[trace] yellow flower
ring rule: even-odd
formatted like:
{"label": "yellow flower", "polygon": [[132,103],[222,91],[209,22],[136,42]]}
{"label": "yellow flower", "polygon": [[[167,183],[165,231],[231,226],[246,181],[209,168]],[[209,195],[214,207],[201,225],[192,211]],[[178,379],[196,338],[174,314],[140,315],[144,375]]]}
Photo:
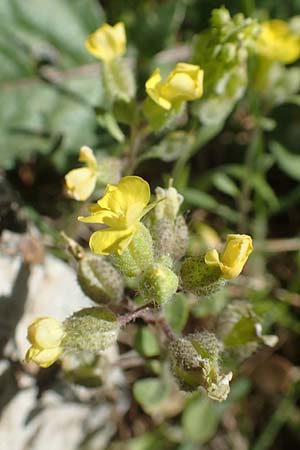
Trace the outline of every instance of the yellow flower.
{"label": "yellow flower", "polygon": [[71,170],[65,177],[65,182],[67,190],[68,195],[76,200],[83,201],[87,199],[91,195],[95,188],[97,179],[97,162],[93,152],[89,147],[83,146],[80,150],[79,161],[86,163],[87,167]]}
{"label": "yellow flower", "polygon": [[214,265],[219,267],[223,274],[224,278],[231,279],[236,278],[241,272],[249,256],[253,250],[252,240],[250,236],[246,235],[232,234],[228,234],[225,247],[220,257],[216,249],[209,250],[205,255],[205,263],[209,265]]}
{"label": "yellow flower", "polygon": [[48,367],[54,363],[59,357],[62,351],[61,344],[64,334],[63,325],[55,319],[51,317],[43,317],[35,320],[28,328],[28,341],[32,344],[26,353],[25,360],[27,363],[31,360],[40,366],[44,368]]}
{"label": "yellow flower", "polygon": [[126,49],[126,36],[124,24],[120,22],[115,25],[111,26],[107,24],[102,25],[102,26],[89,36],[85,42],[85,47],[92,55],[101,60],[108,63],[125,53]]}
{"label": "yellow flower", "polygon": [[106,227],[93,233],[89,242],[91,250],[95,253],[100,254],[107,255],[115,252],[120,255],[127,247],[130,243],[134,235],[138,230],[140,219],[158,202],[154,202],[148,205],[150,198],[150,188],[148,183],[140,177],[134,176],[126,176],[121,179],[118,185],[107,185],[104,195],[96,204],[90,206],[91,215],[87,217],[79,217],[78,220],[89,223],[98,223],[106,225]]}
{"label": "yellow flower", "polygon": [[157,68],[147,81],[146,84],[146,92],[156,103],[164,109],[169,110],[176,104],[197,99],[201,97],[203,93],[203,71],[199,66],[185,63],[178,63],[168,76],[166,82],[163,83],[159,68]]}
{"label": "yellow flower", "polygon": [[277,19],[262,23],[261,28],[261,32],[256,43],[256,51],[262,56],[268,59],[268,60],[281,62],[285,64],[289,64],[297,60],[300,56],[300,36],[292,31],[287,22]]}

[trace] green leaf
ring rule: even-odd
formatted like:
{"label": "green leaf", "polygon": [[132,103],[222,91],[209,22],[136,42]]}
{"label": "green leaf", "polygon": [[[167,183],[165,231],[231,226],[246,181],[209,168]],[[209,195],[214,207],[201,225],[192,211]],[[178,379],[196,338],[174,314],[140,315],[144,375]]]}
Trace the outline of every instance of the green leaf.
{"label": "green leaf", "polygon": [[125,138],[125,136],[122,131],[117,122],[113,114],[100,108],[97,108],[97,119],[98,123],[110,133],[112,137],[116,139],[119,143],[124,142]]}
{"label": "green leaf", "polygon": [[137,115],[137,105],[136,101],[132,100],[131,102],[127,102],[120,100],[115,102],[114,101],[113,109],[113,113],[117,121],[123,123],[127,125],[129,125],[133,124],[136,119]]}
{"label": "green leaf", "polygon": [[[88,34],[96,29],[104,20],[103,11],[96,0],[86,0],[83,4],[82,0],[43,0],[42,5],[40,0],[12,0],[0,2],[1,29],[0,34],[0,55],[1,67],[6,69],[1,74],[1,79],[10,81],[28,74],[28,64],[32,63],[34,58],[41,59],[48,59],[61,69],[73,67],[87,63],[93,60],[84,47],[84,42]],[[22,53],[26,60],[21,59]],[[33,74],[34,65],[30,71]]]}
{"label": "green leaf", "polygon": [[193,205],[201,208],[210,210],[214,209],[218,207],[218,204],[216,200],[210,195],[202,191],[197,190],[192,188],[186,188],[183,193],[185,200]]}
{"label": "green leaf", "polygon": [[270,145],[271,150],[275,157],[278,165],[282,171],[290,177],[300,182],[300,155],[292,154],[284,147],[280,143],[273,141]]}
{"label": "green leaf", "polygon": [[156,430],[153,432],[146,432],[139,436],[129,440],[127,445],[124,450],[165,450],[166,446],[166,443],[162,435]]}
{"label": "green leaf", "polygon": [[239,190],[235,184],[230,177],[223,173],[218,172],[213,175],[212,181],[215,187],[219,189],[222,192],[233,197],[237,196],[239,194]]}
{"label": "green leaf", "polygon": [[152,405],[156,405],[165,400],[168,396],[170,392],[170,385],[168,385],[158,378],[144,378],[146,379],[137,380],[134,384],[133,389],[133,393],[135,400],[145,407],[151,407]]}
{"label": "green leaf", "polygon": [[257,173],[251,175],[252,182],[254,190],[259,194],[259,195],[268,205],[271,209],[272,210],[276,210],[279,206],[279,202],[273,190],[262,175]]}
{"label": "green leaf", "polygon": [[97,65],[86,71],[81,68],[93,60],[84,47],[84,41],[89,33],[99,26],[104,19],[103,11],[96,0],[88,0],[84,3],[80,0],[44,0],[42,4],[39,0],[12,0],[0,2],[1,27],[0,32],[0,62],[2,69],[0,79],[0,144],[2,151],[1,164],[5,167],[10,167],[16,157],[24,160],[33,152],[47,152],[60,135],[63,139],[63,154],[61,160],[67,159],[67,151],[77,152],[80,146],[86,144],[93,146],[97,141],[96,129],[97,124],[92,105],[101,101],[102,93]]}
{"label": "green leaf", "polygon": [[135,341],[135,346],[137,350],[141,355],[149,357],[153,357],[158,355],[160,354],[160,350],[159,343],[156,337],[152,331],[147,327],[142,327],[138,329],[138,330]]}
{"label": "green leaf", "polygon": [[197,318],[211,316],[217,316],[222,310],[225,306],[228,301],[226,292],[222,291],[215,294],[206,298],[201,299],[201,301],[195,304],[192,310],[192,314]]}
{"label": "green leaf", "polygon": [[227,347],[237,347],[245,344],[249,342],[256,341],[257,339],[257,335],[255,326],[257,322],[253,316],[244,316],[236,323],[229,333],[225,336],[224,341],[224,345]]}
{"label": "green leaf", "polygon": [[[176,33],[185,17],[186,0],[167,0],[158,4],[151,2],[138,1],[134,3],[134,10],[132,4],[128,2],[132,26],[130,31],[133,41],[139,50],[139,54],[143,55],[144,60],[155,55],[166,47],[168,43]],[[116,5],[122,2],[113,2],[111,7],[115,14]]]}
{"label": "green leaf", "polygon": [[[67,158],[66,152],[70,151],[77,152],[82,145],[94,146],[97,141],[96,130],[97,124],[95,115],[91,107],[74,96],[60,92],[56,87],[34,78],[27,81],[8,84],[0,93],[1,110],[0,115],[0,144],[2,151],[2,157],[1,164],[5,167],[9,167],[15,157],[26,158],[34,151],[46,153],[60,134],[63,139],[63,158]],[[62,81],[61,85],[75,93],[84,96],[89,96],[95,100],[101,96],[101,88],[96,74],[83,78],[78,74],[74,74],[73,78]]]}
{"label": "green leaf", "polygon": [[152,147],[145,153],[141,156],[140,161],[147,159],[153,158],[157,158],[163,161],[170,162],[178,158],[183,151],[184,148],[185,152],[191,146],[194,141],[193,137],[191,134],[181,131],[175,131],[168,134],[159,144]]}
{"label": "green leaf", "polygon": [[183,431],[186,437],[186,439],[199,444],[203,444],[209,441],[214,435],[216,433],[221,416],[222,409],[218,405],[208,398],[203,396],[194,398],[188,405],[184,411],[182,421]]}
{"label": "green leaf", "polygon": [[155,131],[157,131],[161,129],[167,123],[171,116],[171,111],[168,111],[162,108],[158,105],[149,97],[147,97],[143,104],[143,112],[145,117],[149,123],[150,127]]}
{"label": "green leaf", "polygon": [[234,223],[238,222],[239,218],[239,214],[235,211],[225,205],[220,204],[210,195],[202,191],[192,188],[186,188],[180,190],[184,197],[186,202],[192,205],[212,212]]}
{"label": "green leaf", "polygon": [[188,301],[185,295],[179,293],[174,296],[170,302],[166,303],[163,307],[164,314],[167,321],[170,326],[174,332],[178,334],[182,331],[186,324],[188,319],[189,314],[189,310]]}

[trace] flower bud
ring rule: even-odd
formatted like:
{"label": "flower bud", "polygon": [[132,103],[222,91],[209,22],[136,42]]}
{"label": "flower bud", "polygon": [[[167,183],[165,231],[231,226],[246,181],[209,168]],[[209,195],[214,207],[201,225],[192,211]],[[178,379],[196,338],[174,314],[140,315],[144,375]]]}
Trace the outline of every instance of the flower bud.
{"label": "flower bud", "polygon": [[246,235],[232,234],[228,234],[225,247],[220,257],[215,249],[208,251],[205,255],[205,263],[213,267],[219,267],[223,274],[224,278],[228,279],[232,279],[237,277],[241,272],[249,256],[253,250],[252,240],[250,236]]}
{"label": "flower bud", "polygon": [[159,305],[161,305],[169,301],[176,292],[178,287],[178,277],[171,269],[164,265],[159,263],[156,263],[150,268],[145,271],[141,276],[139,280],[138,288],[140,293],[146,301],[152,301]]}
{"label": "flower bud", "polygon": [[224,26],[229,24],[231,21],[231,17],[229,11],[223,6],[224,7],[217,8],[212,10],[211,19],[211,23],[212,27],[220,28]]}
{"label": "flower bud", "polygon": [[156,221],[152,227],[151,231],[153,239],[154,245],[154,249],[155,255],[159,257],[164,256],[170,256],[174,261],[181,259],[185,254],[187,249],[189,236],[188,233],[188,228],[182,215],[176,218],[175,222],[165,218],[160,219]]}
{"label": "flower bud", "polygon": [[169,349],[172,371],[181,389],[188,391],[192,391],[200,387],[204,388],[207,392],[209,397],[215,400],[220,401],[225,400],[230,390],[229,383],[232,377],[231,372],[226,375],[220,374],[219,359],[222,346],[213,333],[206,332],[202,332],[188,335],[184,338],[179,338],[171,342]]}
{"label": "flower bud", "polygon": [[203,71],[199,66],[185,63],[178,63],[174,69],[170,73],[165,83],[163,83],[159,68],[157,68],[146,83],[146,91],[153,101],[165,110],[169,110],[177,104],[188,101],[194,100],[201,97],[203,92]]}
{"label": "flower bud", "polygon": [[59,357],[62,351],[61,345],[64,334],[64,328],[62,324],[52,317],[43,317],[35,320],[28,328],[28,341],[32,344],[26,353],[25,360],[27,363],[31,360],[33,361],[41,367],[46,368],[53,364]]}
{"label": "flower bud", "polygon": [[219,267],[214,266],[210,266],[205,263],[203,255],[202,256],[190,257],[185,259],[182,265],[180,274],[183,287],[186,291],[198,296],[205,296],[210,295],[216,292],[221,289],[224,285],[226,281],[222,278],[222,274]]}
{"label": "flower bud", "polygon": [[115,264],[124,275],[130,277],[137,276],[145,269],[153,264],[153,244],[151,235],[148,229],[141,222],[138,226],[138,230],[135,234],[133,238],[128,246],[121,255],[115,254],[112,258]]}
{"label": "flower bud", "polygon": [[183,196],[173,187],[171,186],[166,189],[160,187],[156,188],[156,197],[159,202],[154,211],[154,215],[155,219],[151,231],[154,242],[154,247],[155,255],[159,257],[164,256],[168,256],[175,260],[179,260],[185,255],[188,243],[188,229],[183,216],[178,216],[179,208],[183,201]]}
{"label": "flower bud", "polygon": [[126,52],[126,37],[124,25],[122,22],[120,22],[113,26],[106,24],[103,25],[88,37],[85,43],[86,49],[94,56],[99,59],[105,61],[103,62],[109,63],[119,56]]}
{"label": "flower bud", "polygon": [[124,287],[123,279],[121,275],[104,257],[91,254],[89,254],[82,259],[78,264],[77,277],[80,286],[84,293],[94,301],[94,302],[102,304],[107,304],[111,302],[118,303],[121,301],[123,295]]}
{"label": "flower bud", "polygon": [[116,342],[119,328],[119,324],[116,315],[106,307],[94,307],[90,308],[86,308],[74,313],[71,317],[67,318],[64,323],[65,335],[62,344],[64,355],[73,354],[73,353],[77,354],[83,352],[89,352],[93,354],[97,354],[110,346]]}
{"label": "flower bud", "polygon": [[161,200],[156,206],[154,212],[156,219],[168,219],[174,222],[179,212],[179,209],[184,199],[184,197],[180,194],[178,192],[175,188],[171,186],[167,189],[165,189],[158,187],[155,189],[157,200]]}
{"label": "flower bud", "polygon": [[93,192],[95,188],[97,180],[97,162],[96,158],[92,149],[86,146],[80,148],[79,161],[85,163],[86,167],[70,170],[65,176],[65,183],[67,192],[69,196],[74,199],[79,201],[83,201],[87,199]]}
{"label": "flower bud", "polygon": [[235,44],[231,43],[227,43],[222,47],[221,54],[221,58],[224,63],[228,63],[235,59],[235,55],[236,57],[237,48]]}

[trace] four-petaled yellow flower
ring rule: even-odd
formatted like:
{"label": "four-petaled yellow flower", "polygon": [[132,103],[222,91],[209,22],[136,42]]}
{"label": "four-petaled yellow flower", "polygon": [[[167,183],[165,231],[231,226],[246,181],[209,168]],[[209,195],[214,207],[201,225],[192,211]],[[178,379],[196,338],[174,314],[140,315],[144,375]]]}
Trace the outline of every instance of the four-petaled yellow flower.
{"label": "four-petaled yellow flower", "polygon": [[256,49],[257,53],[269,60],[281,62],[285,64],[289,64],[297,60],[300,56],[300,36],[291,30],[287,22],[277,19],[275,19],[261,24],[261,32],[256,43]]}
{"label": "four-petaled yellow flower", "polygon": [[46,368],[53,364],[59,357],[62,351],[61,345],[64,334],[63,325],[55,319],[51,317],[42,317],[35,320],[28,328],[28,341],[32,344],[26,353],[25,360],[27,363],[31,360],[33,361],[41,367]]}
{"label": "four-petaled yellow flower", "polygon": [[80,168],[72,170],[66,174],[65,178],[65,182],[68,195],[76,200],[83,201],[87,199],[93,192],[95,188],[97,180],[97,162],[93,152],[89,147],[83,146],[80,150],[79,161],[86,163],[87,167]]}
{"label": "four-petaled yellow flower", "polygon": [[115,252],[120,255],[128,246],[139,227],[139,223],[143,216],[158,203],[154,202],[148,205],[150,198],[150,188],[148,182],[137,176],[126,176],[121,179],[118,185],[114,185],[108,184],[103,197],[95,204],[90,206],[91,215],[87,217],[79,217],[78,220],[89,223],[99,223],[107,226],[93,233],[89,242],[91,250],[95,253],[100,254],[107,255]]}
{"label": "four-petaled yellow flower", "polygon": [[203,93],[203,71],[199,66],[185,63],[178,63],[173,71],[171,71],[164,84],[158,67],[147,81],[146,84],[146,92],[152,99],[155,102],[161,107],[166,110],[170,110],[175,105],[200,98]]}
{"label": "four-petaled yellow flower", "polygon": [[246,235],[234,234],[228,234],[225,247],[220,256],[216,249],[209,250],[205,255],[205,263],[209,265],[214,265],[219,267],[223,274],[224,278],[228,279],[232,279],[237,277],[241,272],[249,256],[253,250],[252,240],[250,236]]}
{"label": "four-petaled yellow flower", "polygon": [[99,59],[109,64],[111,61],[125,53],[126,49],[126,36],[124,24],[120,22],[113,26],[106,24],[103,25],[89,36],[85,42],[85,46],[88,51],[94,56]]}

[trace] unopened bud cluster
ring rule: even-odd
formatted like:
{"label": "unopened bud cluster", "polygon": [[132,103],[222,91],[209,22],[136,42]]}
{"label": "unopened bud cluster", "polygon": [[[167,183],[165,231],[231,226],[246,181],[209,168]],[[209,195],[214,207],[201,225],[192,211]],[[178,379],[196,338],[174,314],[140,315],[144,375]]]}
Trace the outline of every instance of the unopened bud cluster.
{"label": "unopened bud cluster", "polygon": [[193,62],[201,65],[205,72],[204,83],[204,94],[202,98],[193,105],[194,112],[199,118],[202,123],[207,124],[222,122],[229,114],[237,101],[244,93],[247,86],[248,79],[247,68],[247,62],[249,54],[254,47],[259,34],[260,28],[257,22],[253,19],[244,17],[243,14],[237,14],[232,17],[229,12],[225,7],[212,10],[211,19],[211,27],[198,35],[195,41],[194,48]]}

